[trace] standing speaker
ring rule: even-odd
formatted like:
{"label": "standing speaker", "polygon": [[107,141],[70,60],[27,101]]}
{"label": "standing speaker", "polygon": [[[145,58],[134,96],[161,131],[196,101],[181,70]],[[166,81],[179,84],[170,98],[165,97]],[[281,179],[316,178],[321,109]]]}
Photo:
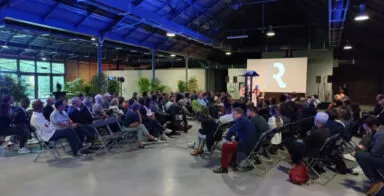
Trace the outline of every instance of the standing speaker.
{"label": "standing speaker", "polygon": [[237,76],[234,76],[233,79],[233,83],[237,83]]}
{"label": "standing speaker", "polygon": [[316,76],[316,84],[320,84],[321,82],[321,76]]}
{"label": "standing speaker", "polygon": [[333,83],[334,81],[333,80],[333,76],[332,75],[328,75],[327,80],[328,83]]}

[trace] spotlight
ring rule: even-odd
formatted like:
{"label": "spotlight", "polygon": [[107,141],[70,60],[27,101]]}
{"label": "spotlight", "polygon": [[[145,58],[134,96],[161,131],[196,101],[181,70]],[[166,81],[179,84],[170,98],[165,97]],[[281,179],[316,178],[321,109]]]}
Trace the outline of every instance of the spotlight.
{"label": "spotlight", "polygon": [[225,55],[229,56],[233,53],[230,52],[226,52]]}
{"label": "spotlight", "polygon": [[360,8],[359,13],[355,16],[354,20],[357,21],[364,21],[369,19],[369,16],[365,10],[365,4],[360,4]]}
{"label": "spotlight", "polygon": [[172,57],[176,57],[176,55],[174,54],[169,55]]}
{"label": "spotlight", "polygon": [[42,57],[41,59],[42,61],[46,61],[48,59],[46,57]]}
{"label": "spotlight", "polygon": [[350,41],[347,41],[343,48],[345,50],[349,50],[353,49],[352,45],[348,42]]}
{"label": "spotlight", "polygon": [[92,41],[96,41],[96,38],[94,37],[91,38]]}
{"label": "spotlight", "polygon": [[171,37],[175,37],[176,36],[175,33],[167,32],[166,36]]}
{"label": "spotlight", "polygon": [[5,49],[10,48],[6,45],[7,44],[0,46]]}
{"label": "spotlight", "polygon": [[275,36],[275,32],[273,31],[272,26],[269,26],[269,30],[266,32],[266,36],[271,37]]}

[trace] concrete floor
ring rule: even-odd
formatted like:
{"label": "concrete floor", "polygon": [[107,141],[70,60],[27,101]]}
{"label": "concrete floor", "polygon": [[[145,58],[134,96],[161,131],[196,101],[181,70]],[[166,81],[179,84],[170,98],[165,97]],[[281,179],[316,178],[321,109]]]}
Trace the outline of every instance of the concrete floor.
{"label": "concrete floor", "polygon": [[[157,144],[148,149],[136,150],[118,149],[118,153],[110,155],[97,156],[89,160],[84,161],[65,159],[59,163],[42,158],[37,164],[32,162],[35,155],[31,155],[0,158],[0,196],[110,196],[115,195],[160,196],[209,196],[254,195],[267,196],[296,195],[325,196],[331,195],[340,196],[346,195],[350,196],[365,195],[360,192],[365,185],[363,176],[337,176],[325,186],[316,184],[301,186],[294,185],[287,181],[288,175],[275,167],[264,177],[259,177],[248,172],[232,172],[228,174],[218,175],[211,171],[220,164],[216,155],[213,159],[196,158],[189,155],[191,149],[187,148],[187,143],[195,139],[198,125],[195,125],[191,132],[186,135],[181,135],[165,144]],[[285,163],[281,163],[282,166],[289,166]]]}

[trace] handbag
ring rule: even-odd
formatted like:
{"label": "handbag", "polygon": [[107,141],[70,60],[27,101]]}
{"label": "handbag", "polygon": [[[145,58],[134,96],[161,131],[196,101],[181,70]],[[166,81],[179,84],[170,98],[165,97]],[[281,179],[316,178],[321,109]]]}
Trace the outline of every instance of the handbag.
{"label": "handbag", "polygon": [[289,182],[290,180],[293,184],[302,185],[304,184],[309,180],[308,169],[307,165],[303,163],[300,163],[300,164],[290,170],[289,175]]}

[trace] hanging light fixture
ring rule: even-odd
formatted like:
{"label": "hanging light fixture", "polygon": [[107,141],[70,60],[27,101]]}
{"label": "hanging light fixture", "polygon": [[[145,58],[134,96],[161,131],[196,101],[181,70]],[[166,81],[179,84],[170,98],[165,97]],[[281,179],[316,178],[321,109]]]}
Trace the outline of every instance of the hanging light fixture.
{"label": "hanging light fixture", "polygon": [[266,32],[266,36],[271,37],[275,36],[276,33],[273,31],[272,26],[269,26],[269,30]]}
{"label": "hanging light fixture", "polygon": [[92,41],[96,41],[96,38],[94,37],[91,38]]}
{"label": "hanging light fixture", "polygon": [[347,39],[347,41],[343,48],[345,50],[349,50],[353,49],[353,48],[349,41]]}
{"label": "hanging light fixture", "polygon": [[166,36],[171,37],[175,37],[176,36],[175,33],[168,32],[167,31]]}
{"label": "hanging light fixture", "polygon": [[225,55],[230,56],[232,53],[229,51],[228,50],[225,54]]}
{"label": "hanging light fixture", "polygon": [[176,55],[174,54],[169,55],[172,57],[176,57]]}
{"label": "hanging light fixture", "polygon": [[360,4],[360,6],[359,13],[355,16],[354,20],[357,21],[364,21],[369,19],[369,16],[365,10],[365,4]]}

